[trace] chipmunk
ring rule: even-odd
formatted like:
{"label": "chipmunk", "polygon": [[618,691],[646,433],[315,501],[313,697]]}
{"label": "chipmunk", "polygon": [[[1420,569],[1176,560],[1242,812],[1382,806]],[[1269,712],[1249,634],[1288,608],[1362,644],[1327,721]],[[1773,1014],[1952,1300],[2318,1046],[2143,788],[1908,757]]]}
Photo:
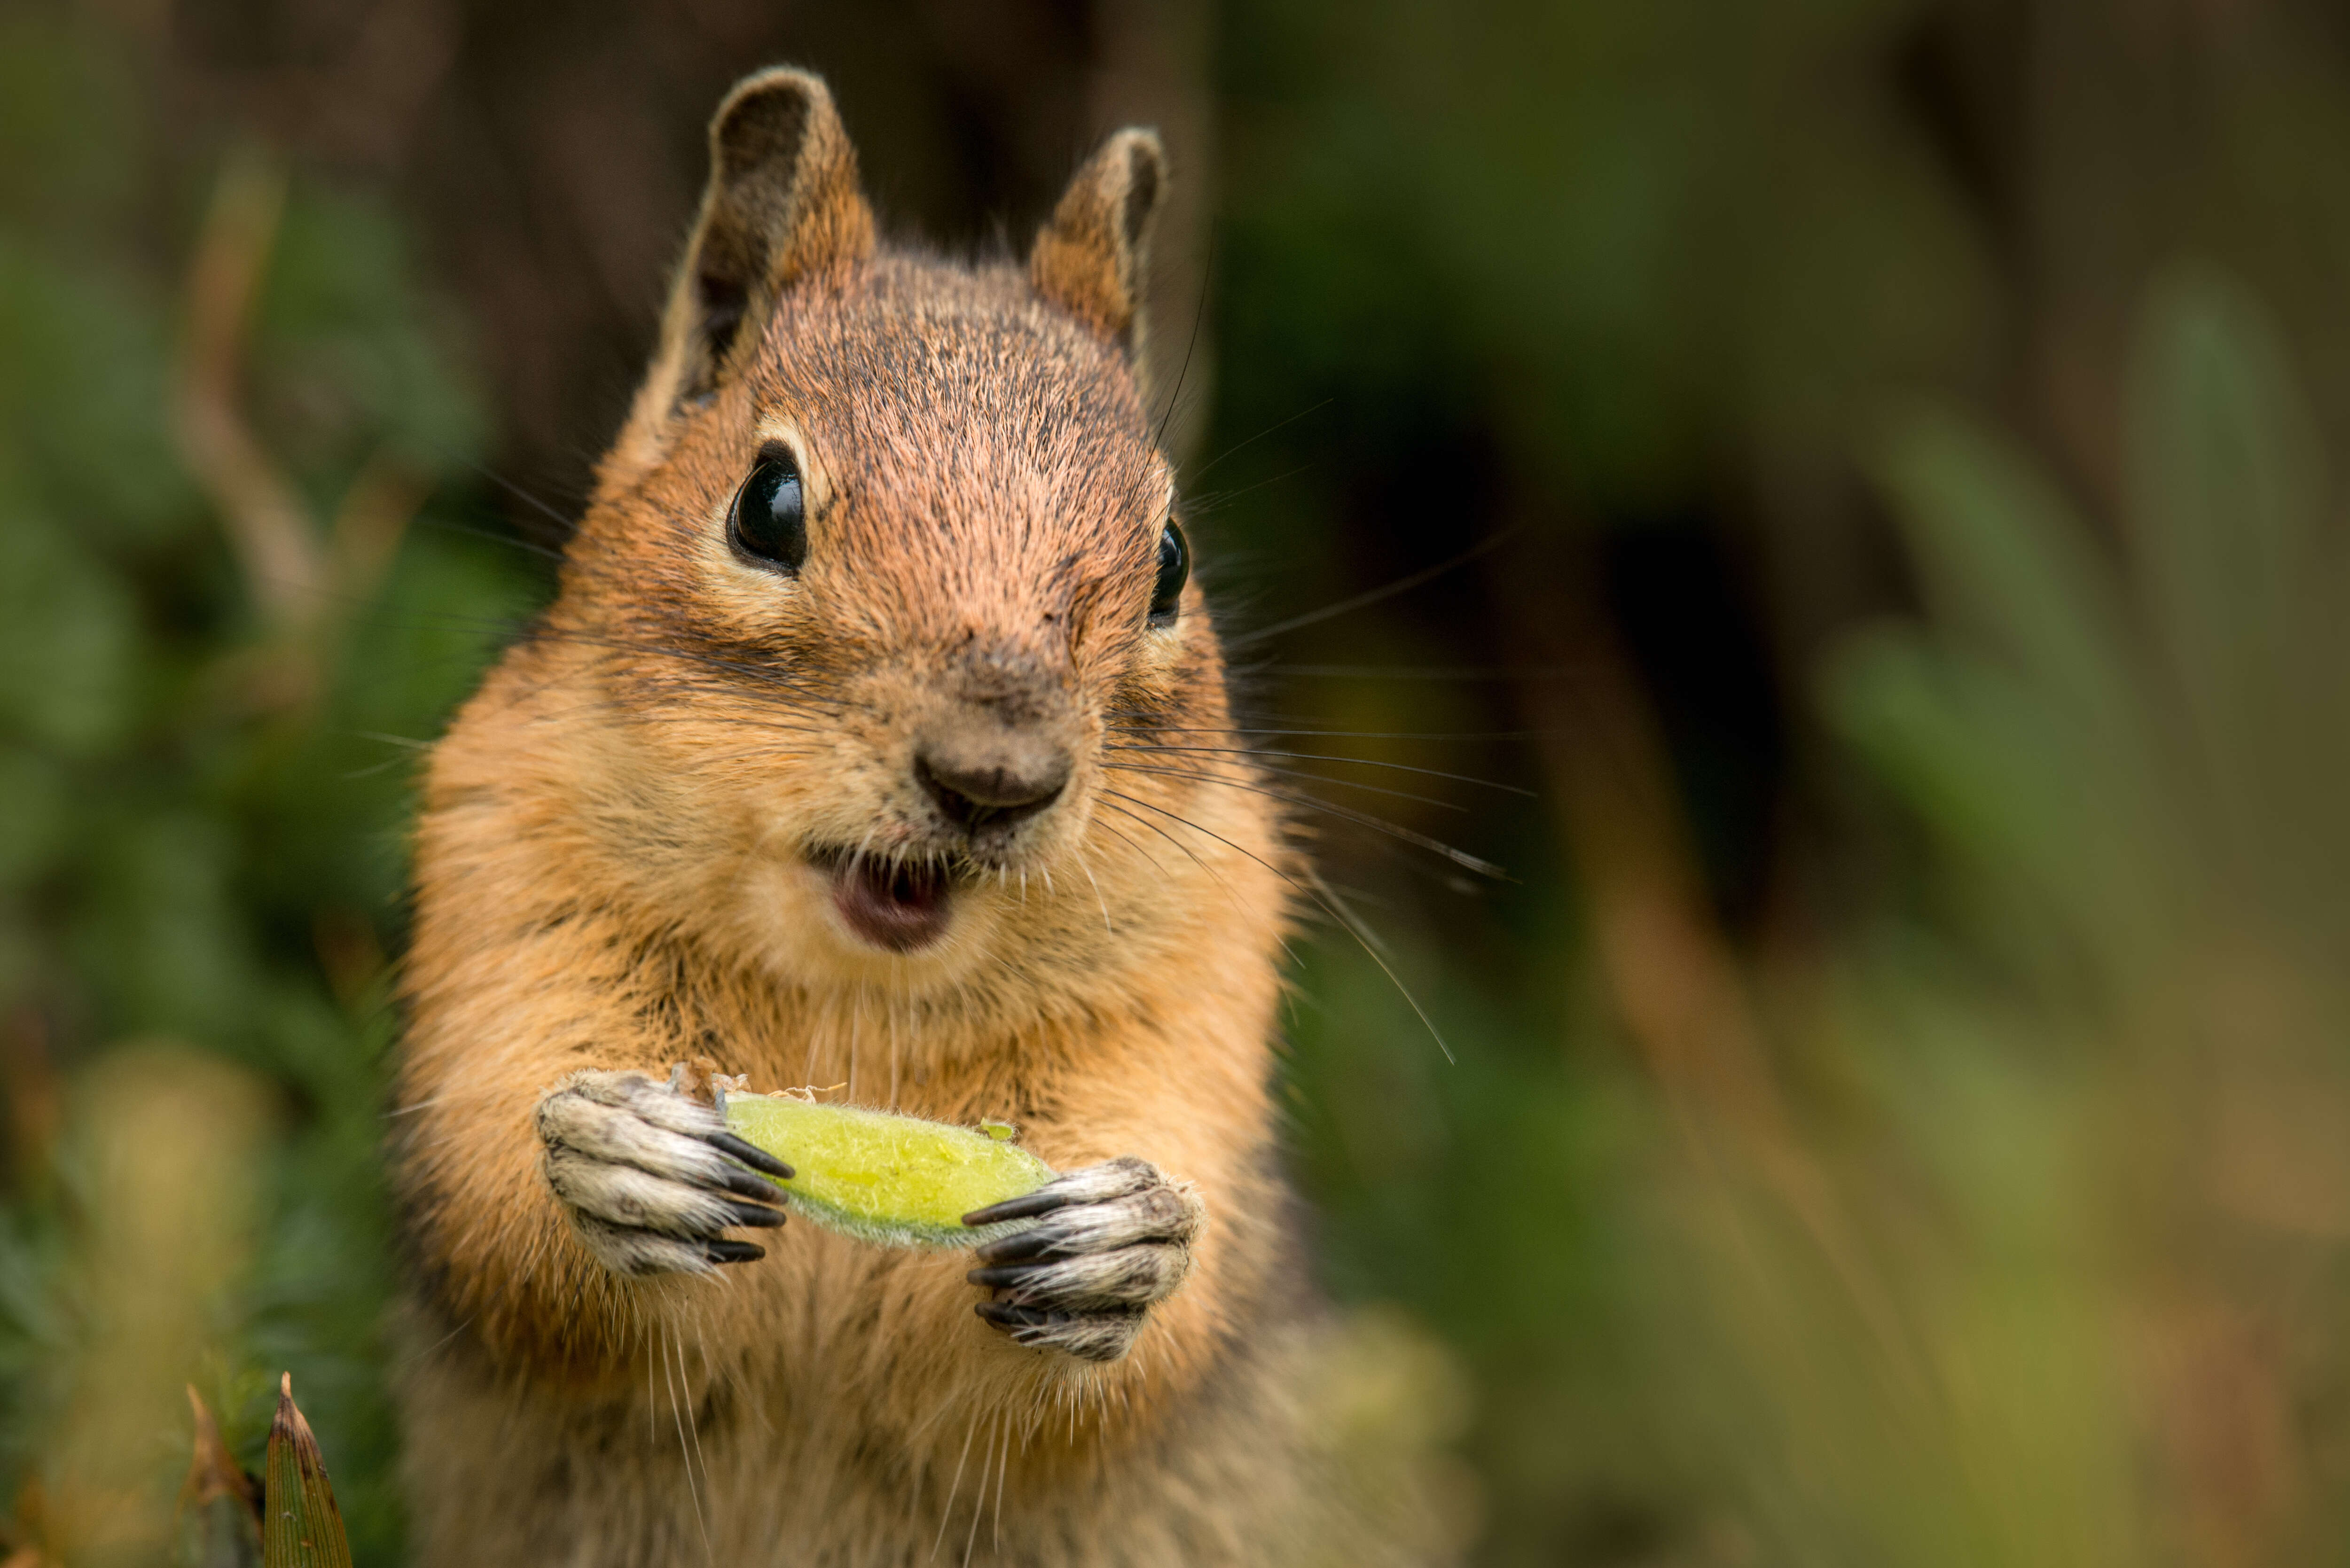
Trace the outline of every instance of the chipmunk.
{"label": "chipmunk", "polygon": [[[711,125],[712,172],[645,382],[603,462],[544,621],[505,654],[431,755],[418,834],[391,1156],[413,1271],[398,1381],[417,1555],[427,1564],[913,1563],[938,1553],[1072,1565],[1365,1561],[1317,1490],[1295,1373],[1311,1311],[1269,1097],[1284,941],[1303,867],[1234,728],[1218,644],[1146,410],[1143,268],[1167,172],[1151,131],[1118,131],[1077,172],[1023,265],[959,263],[879,243],[848,138],[819,78],[775,68],[737,85]],[[962,1124],[1000,1117],[1062,1175],[1041,1193],[972,1218],[1035,1221],[969,1254],[883,1251],[784,1220],[772,1158],[730,1136],[681,1061],[768,1087],[846,1084],[847,1099]]]}

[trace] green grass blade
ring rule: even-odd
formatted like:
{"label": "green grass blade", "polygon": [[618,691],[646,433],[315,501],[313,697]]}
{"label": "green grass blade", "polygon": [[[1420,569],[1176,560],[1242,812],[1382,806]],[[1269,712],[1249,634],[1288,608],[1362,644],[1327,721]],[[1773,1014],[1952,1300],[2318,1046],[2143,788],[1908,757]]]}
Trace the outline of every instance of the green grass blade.
{"label": "green grass blade", "polygon": [[285,1376],[267,1448],[264,1568],[350,1568],[351,1559],[344,1528],[315,1438],[291,1396],[290,1373]]}

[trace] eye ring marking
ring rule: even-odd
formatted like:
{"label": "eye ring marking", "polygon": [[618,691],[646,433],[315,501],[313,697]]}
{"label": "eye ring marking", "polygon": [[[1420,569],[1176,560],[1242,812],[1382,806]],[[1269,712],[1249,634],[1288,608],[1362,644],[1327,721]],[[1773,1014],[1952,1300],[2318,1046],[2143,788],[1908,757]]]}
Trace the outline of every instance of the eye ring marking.
{"label": "eye ring marking", "polygon": [[1170,627],[1179,617],[1181,594],[1190,575],[1191,554],[1188,542],[1180,525],[1170,517],[1159,537],[1155,580],[1146,624],[1154,629]]}
{"label": "eye ring marking", "polygon": [[796,458],[789,447],[772,441],[762,448],[758,459],[730,504],[727,527],[729,541],[738,556],[764,569],[795,576],[807,555],[806,484]]}

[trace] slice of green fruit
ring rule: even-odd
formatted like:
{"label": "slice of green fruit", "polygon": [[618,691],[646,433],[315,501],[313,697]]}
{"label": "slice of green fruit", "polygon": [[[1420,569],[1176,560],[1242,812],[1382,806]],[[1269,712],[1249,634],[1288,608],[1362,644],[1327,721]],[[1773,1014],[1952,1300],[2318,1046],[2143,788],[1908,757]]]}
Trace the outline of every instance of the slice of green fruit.
{"label": "slice of green fruit", "polygon": [[900,1247],[967,1248],[1029,1224],[1024,1220],[973,1229],[961,1223],[963,1214],[1039,1189],[1057,1174],[1037,1157],[1008,1140],[1011,1128],[993,1123],[979,1130],[856,1106],[817,1104],[788,1096],[722,1092],[719,1106],[732,1131],[795,1168],[790,1179],[770,1179],[790,1197],[789,1208],[828,1228],[865,1241]]}

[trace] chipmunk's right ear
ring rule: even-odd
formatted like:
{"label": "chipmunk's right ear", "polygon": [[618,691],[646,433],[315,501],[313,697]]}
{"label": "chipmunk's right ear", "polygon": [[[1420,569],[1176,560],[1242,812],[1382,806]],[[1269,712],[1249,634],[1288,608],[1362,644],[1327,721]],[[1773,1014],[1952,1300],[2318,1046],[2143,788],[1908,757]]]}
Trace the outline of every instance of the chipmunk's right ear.
{"label": "chipmunk's right ear", "polygon": [[779,298],[794,287],[838,278],[871,256],[875,242],[874,217],[859,189],[856,154],[824,81],[811,72],[779,67],[753,75],[733,88],[709,127],[712,173],[664,318],[660,347],[630,421],[630,436],[648,420],[664,423],[680,406],[706,399],[741,369]]}
{"label": "chipmunk's right ear", "polygon": [[1071,312],[1097,333],[1124,348],[1140,369],[1144,350],[1148,256],[1151,229],[1166,188],[1165,157],[1159,136],[1148,129],[1129,128],[1114,134],[1077,172],[1035,243],[1029,264],[1031,281],[1041,295]]}

